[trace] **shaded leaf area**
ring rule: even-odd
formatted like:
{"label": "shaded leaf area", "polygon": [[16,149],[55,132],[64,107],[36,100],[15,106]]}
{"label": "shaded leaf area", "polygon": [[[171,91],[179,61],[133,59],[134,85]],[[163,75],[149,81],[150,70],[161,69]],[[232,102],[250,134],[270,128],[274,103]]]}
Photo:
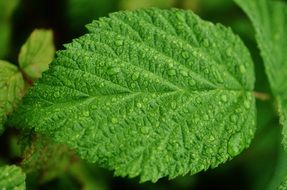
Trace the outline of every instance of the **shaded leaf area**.
{"label": "shaded leaf area", "polygon": [[83,36],[66,45],[67,50],[59,51],[55,60],[49,69],[24,99],[24,103],[11,120],[11,124],[33,128],[37,131],[49,135],[58,142],[65,143],[76,150],[81,157],[89,161],[114,170],[116,175],[134,177],[139,175],[142,181],[150,180],[155,181],[164,176],[171,178],[189,173],[193,174],[211,167],[213,168],[239,154],[244,148],[248,147],[255,131],[255,102],[252,93],[254,85],[254,77],[252,61],[248,51],[239,38],[232,33],[230,29],[201,20],[190,11],[175,10],[144,9],[136,11],[119,12],[94,22],[88,26],[90,33]]}
{"label": "shaded leaf area", "polygon": [[270,84],[272,91],[278,102],[279,108],[280,120],[283,126],[283,144],[287,147],[287,119],[286,121],[287,113],[287,94],[286,96],[287,84],[285,79],[287,68],[287,55],[285,50],[287,45],[287,40],[286,36],[287,30],[287,7],[286,2],[282,1],[259,0],[251,1],[235,0],[242,8],[247,14],[251,20],[254,26],[256,33],[256,37],[261,53],[265,66],[265,70],[267,74]]}
{"label": "shaded leaf area", "polygon": [[3,131],[4,129],[4,124],[6,120],[8,114],[10,114],[17,105],[23,95],[24,91],[24,80],[21,73],[17,67],[8,62],[0,60],[0,135]]}
{"label": "shaded leaf area", "polygon": [[12,166],[4,166],[0,167],[0,188],[3,189],[7,189],[24,190],[26,189],[25,182],[26,175],[24,174],[20,168],[14,165],[10,165]]}

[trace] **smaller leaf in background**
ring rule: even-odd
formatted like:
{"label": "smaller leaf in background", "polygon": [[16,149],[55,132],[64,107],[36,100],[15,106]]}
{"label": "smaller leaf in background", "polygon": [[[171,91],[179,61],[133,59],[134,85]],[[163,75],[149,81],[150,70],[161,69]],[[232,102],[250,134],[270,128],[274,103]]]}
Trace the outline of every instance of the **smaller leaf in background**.
{"label": "smaller leaf in background", "polygon": [[21,73],[17,67],[8,62],[0,60],[0,133],[3,132],[4,128],[3,126],[6,120],[7,115],[12,112],[14,108],[22,97],[24,93],[24,87],[25,85],[23,77]]}
{"label": "smaller leaf in background", "polygon": [[18,190],[22,190],[26,189],[25,184],[25,180],[26,176],[19,167],[15,166],[16,165],[13,165],[9,166],[4,166],[0,167],[0,189],[3,190],[12,190],[10,189]]}
{"label": "smaller leaf in background", "polygon": [[286,36],[287,30],[287,4],[282,1],[256,0],[252,1],[236,0],[235,1],[246,13],[249,17],[253,24],[256,32],[256,39],[258,43],[264,63],[266,73],[268,77],[272,91],[278,102],[279,108],[280,121],[283,126],[283,144],[287,149],[287,96],[286,92],[287,88],[286,78],[287,74],[287,56],[286,52],[287,40]]}
{"label": "smaller leaf in background", "polygon": [[39,29],[35,30],[34,30],[26,42],[21,48],[20,54],[19,57],[19,64],[21,68],[28,77],[32,79],[37,79],[41,77],[42,72],[46,71],[49,67],[49,63],[53,60],[55,51],[55,47],[53,41],[53,34],[52,30],[48,30]]}

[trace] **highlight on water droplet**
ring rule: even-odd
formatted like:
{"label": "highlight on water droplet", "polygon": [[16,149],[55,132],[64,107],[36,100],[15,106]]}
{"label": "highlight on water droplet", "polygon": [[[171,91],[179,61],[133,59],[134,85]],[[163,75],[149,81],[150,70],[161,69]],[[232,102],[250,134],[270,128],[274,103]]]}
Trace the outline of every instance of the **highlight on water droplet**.
{"label": "highlight on water droplet", "polygon": [[251,105],[250,101],[246,100],[244,102],[244,107],[247,109],[249,109]]}
{"label": "highlight on water droplet", "polygon": [[189,85],[194,86],[196,83],[196,81],[192,79],[191,79],[188,81]]}
{"label": "highlight on water droplet", "polygon": [[82,114],[86,117],[90,116],[90,115],[89,111],[86,111]]}
{"label": "highlight on water droplet", "polygon": [[112,123],[114,124],[118,123],[118,119],[113,117],[111,120]]}
{"label": "highlight on water droplet", "polygon": [[142,108],[142,104],[141,103],[137,103],[136,105],[138,108]]}

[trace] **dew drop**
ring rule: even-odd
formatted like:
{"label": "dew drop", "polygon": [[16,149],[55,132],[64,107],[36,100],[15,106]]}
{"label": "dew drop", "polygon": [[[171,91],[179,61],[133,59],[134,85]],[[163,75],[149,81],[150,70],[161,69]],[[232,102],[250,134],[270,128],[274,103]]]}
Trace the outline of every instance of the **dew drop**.
{"label": "dew drop", "polygon": [[90,113],[87,111],[86,111],[82,114],[86,117],[90,116]]}
{"label": "dew drop", "polygon": [[182,53],[182,57],[185,59],[189,58],[189,53],[187,51],[183,51]]}
{"label": "dew drop", "polygon": [[231,115],[230,117],[230,121],[234,123],[236,123],[238,118],[236,115]]}
{"label": "dew drop", "polygon": [[210,45],[210,44],[208,39],[204,39],[203,42],[202,42],[204,47],[208,48]]}
{"label": "dew drop", "polygon": [[228,154],[233,157],[239,154],[244,148],[244,143],[242,137],[240,133],[235,133],[237,134],[232,135],[230,139],[229,138],[228,147]]}
{"label": "dew drop", "polygon": [[172,76],[176,75],[176,71],[174,69],[170,69],[168,72],[168,75]]}
{"label": "dew drop", "polygon": [[131,88],[136,88],[136,83],[131,83]]}
{"label": "dew drop", "polygon": [[194,30],[197,34],[198,33],[200,32],[200,28],[199,24],[195,24],[194,26]]}
{"label": "dew drop", "polygon": [[104,87],[104,82],[101,82],[99,86],[102,87]]}
{"label": "dew drop", "polygon": [[245,66],[244,65],[240,65],[239,69],[242,74],[246,72]]}
{"label": "dew drop", "polygon": [[59,91],[55,91],[57,92],[54,92],[54,97],[56,98],[60,96],[60,92]]}
{"label": "dew drop", "polygon": [[139,72],[135,72],[132,76],[132,80],[137,80],[139,78],[140,74]]}
{"label": "dew drop", "polygon": [[117,67],[113,68],[110,68],[107,72],[108,75],[114,75],[120,72],[120,68],[115,68]]}
{"label": "dew drop", "polygon": [[196,81],[192,79],[188,81],[189,85],[194,86],[196,83]]}
{"label": "dew drop", "polygon": [[183,70],[180,72],[182,76],[187,77],[188,76],[188,72],[187,72],[184,70]]}
{"label": "dew drop", "polygon": [[245,100],[244,103],[244,107],[247,109],[251,108],[249,107],[251,106],[249,101],[247,100]]}
{"label": "dew drop", "polygon": [[206,114],[204,115],[203,116],[203,120],[208,121],[209,120],[209,116]]}
{"label": "dew drop", "polygon": [[116,46],[122,46],[123,44],[123,40],[116,40],[115,43]]}
{"label": "dew drop", "polygon": [[142,104],[141,103],[137,103],[137,105],[135,105],[139,108],[142,108]]}
{"label": "dew drop", "polygon": [[114,124],[118,123],[118,119],[117,118],[113,118],[112,117],[111,122]]}
{"label": "dew drop", "polygon": [[143,127],[142,126],[141,131],[143,134],[148,134],[149,130],[149,128],[147,127]]}
{"label": "dew drop", "polygon": [[226,51],[226,55],[230,57],[232,54],[232,48],[227,48]]}
{"label": "dew drop", "polygon": [[172,109],[175,109],[177,107],[176,102],[172,102],[171,105]]}
{"label": "dew drop", "polygon": [[221,99],[223,102],[227,102],[227,96],[225,94],[221,96]]}
{"label": "dew drop", "polygon": [[176,15],[177,19],[182,20],[183,18],[182,14],[179,12],[177,12]]}

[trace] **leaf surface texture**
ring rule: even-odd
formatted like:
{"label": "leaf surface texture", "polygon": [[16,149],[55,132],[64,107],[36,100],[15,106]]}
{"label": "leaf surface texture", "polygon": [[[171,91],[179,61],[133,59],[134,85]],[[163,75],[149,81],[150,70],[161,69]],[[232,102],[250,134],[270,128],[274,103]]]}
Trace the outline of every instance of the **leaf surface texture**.
{"label": "leaf surface texture", "polygon": [[25,185],[25,181],[26,175],[22,172],[21,168],[18,167],[14,165],[10,165],[12,166],[4,166],[0,167],[0,189],[6,189],[11,190],[9,189],[18,190],[24,190],[26,189]]}
{"label": "leaf surface texture", "polygon": [[178,10],[142,9],[111,14],[109,18],[103,18],[88,25],[89,33],[66,45],[67,49],[59,52],[48,70],[27,95],[22,106],[11,120],[11,124],[33,128],[37,131],[47,134],[59,142],[66,143],[77,151],[82,158],[114,170],[116,175],[134,177],[139,175],[142,181],[155,181],[164,176],[171,178],[189,173],[193,174],[211,167],[215,167],[240,153],[244,148],[248,147],[255,131],[255,102],[252,92],[254,85],[254,72],[251,58],[247,49],[241,41],[230,29],[204,21],[189,11]]}

